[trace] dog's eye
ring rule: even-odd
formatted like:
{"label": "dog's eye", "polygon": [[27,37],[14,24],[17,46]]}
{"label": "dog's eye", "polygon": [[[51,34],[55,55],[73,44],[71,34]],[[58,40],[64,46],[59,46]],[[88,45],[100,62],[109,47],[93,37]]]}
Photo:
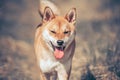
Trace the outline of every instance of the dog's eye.
{"label": "dog's eye", "polygon": [[50,31],[55,34],[57,33],[54,31]]}
{"label": "dog's eye", "polygon": [[70,33],[70,31],[65,31],[64,34],[66,34]]}

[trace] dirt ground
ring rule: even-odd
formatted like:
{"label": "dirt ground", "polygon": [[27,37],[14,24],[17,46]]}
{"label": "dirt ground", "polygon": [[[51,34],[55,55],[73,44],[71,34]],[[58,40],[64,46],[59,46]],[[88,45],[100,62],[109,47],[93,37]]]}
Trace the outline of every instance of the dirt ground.
{"label": "dirt ground", "polygon": [[[39,80],[39,68],[37,66],[35,58],[34,53],[33,47],[27,43],[23,41],[17,40],[15,40],[11,37],[1,37],[0,40],[0,80]],[[86,56],[81,54],[80,54],[76,53],[73,60],[73,66],[71,75],[71,79],[69,80],[119,80],[120,74],[120,69],[119,54],[117,54],[117,56],[112,53],[109,53],[112,55],[108,57],[107,61],[103,62],[100,60],[99,62],[99,60],[95,62],[88,61],[84,58],[90,58]],[[111,61],[111,59],[114,55],[115,57],[114,59],[113,57]],[[90,60],[92,59],[88,59]]]}

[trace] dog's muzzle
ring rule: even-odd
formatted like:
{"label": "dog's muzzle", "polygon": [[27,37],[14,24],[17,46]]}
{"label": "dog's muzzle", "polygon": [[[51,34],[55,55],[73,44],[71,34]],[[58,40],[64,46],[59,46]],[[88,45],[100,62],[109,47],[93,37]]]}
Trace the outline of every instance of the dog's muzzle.
{"label": "dog's muzzle", "polygon": [[64,41],[62,40],[58,40],[57,43],[60,47],[61,46],[64,44]]}
{"label": "dog's muzzle", "polygon": [[64,57],[64,52],[65,46],[63,46],[64,42],[60,40],[57,41],[58,46],[55,46],[51,41],[51,44],[53,48],[53,51],[55,52],[53,52],[56,59],[60,59]]}

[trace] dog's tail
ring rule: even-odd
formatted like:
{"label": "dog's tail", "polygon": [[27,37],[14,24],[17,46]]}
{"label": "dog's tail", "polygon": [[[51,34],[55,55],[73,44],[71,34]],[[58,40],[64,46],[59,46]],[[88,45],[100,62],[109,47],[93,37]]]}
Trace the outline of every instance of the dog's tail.
{"label": "dog's tail", "polygon": [[50,7],[54,13],[56,15],[60,15],[60,12],[56,6],[57,5],[55,5],[51,2],[48,0],[40,0],[40,6],[39,11],[41,16],[43,17],[44,11],[44,10],[46,7]]}

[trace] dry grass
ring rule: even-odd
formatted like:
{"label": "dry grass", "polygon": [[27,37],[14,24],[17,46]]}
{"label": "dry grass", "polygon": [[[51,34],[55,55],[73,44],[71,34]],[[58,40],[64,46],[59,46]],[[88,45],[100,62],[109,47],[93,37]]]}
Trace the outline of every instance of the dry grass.
{"label": "dry grass", "polygon": [[35,58],[34,54],[33,47],[27,43],[23,41],[17,40],[12,39],[14,38],[8,37],[1,37],[0,42],[0,80],[39,80],[39,69],[37,69],[36,62],[35,63]]}
{"label": "dry grass", "polygon": [[[5,37],[1,37],[0,40],[0,75],[0,80],[39,80],[39,68],[37,66],[34,54],[33,47],[26,42],[18,40],[15,40],[11,37],[7,37],[7,36]],[[71,75],[71,80],[110,80],[108,79],[114,80],[118,80],[120,75],[119,76],[120,71],[119,66],[120,68],[119,59],[119,54],[113,54],[114,56],[115,57],[108,55],[106,58],[107,61],[103,60],[101,60],[97,58],[95,62],[92,60],[95,58],[90,58],[92,57],[87,54],[85,56],[84,53],[82,51],[83,48],[81,49],[78,45],[77,48],[73,61],[73,67]],[[83,47],[85,48],[87,48],[88,47]],[[111,54],[113,53],[108,53]]]}

